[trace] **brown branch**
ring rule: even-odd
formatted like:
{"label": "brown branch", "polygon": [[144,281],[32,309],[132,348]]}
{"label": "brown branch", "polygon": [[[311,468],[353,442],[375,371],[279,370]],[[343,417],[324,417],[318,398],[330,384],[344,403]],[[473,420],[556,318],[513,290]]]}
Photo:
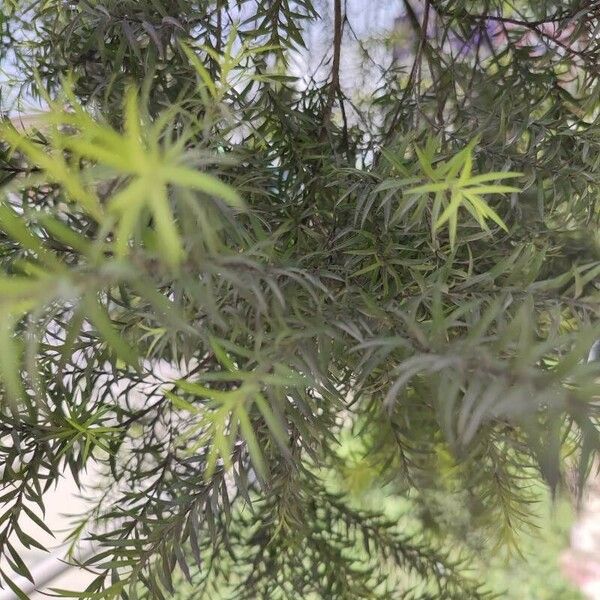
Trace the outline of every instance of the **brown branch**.
{"label": "brown branch", "polygon": [[[417,15],[408,0],[405,0],[405,5],[414,27],[419,37],[418,44],[408,81],[389,126],[387,133],[385,134],[383,144],[385,144],[394,134],[395,129],[399,123],[403,107],[411,92],[421,65],[424,49],[425,51],[427,40],[427,30],[429,25],[430,9],[430,4],[429,0],[426,2],[424,14],[422,23],[419,23]],[[377,163],[378,155],[375,162]]]}
{"label": "brown branch", "polygon": [[[503,25],[515,25],[531,31],[539,37],[550,41],[571,54],[584,58],[587,56],[586,52],[580,51],[561,41],[557,36],[543,30],[540,27],[549,23],[554,23],[572,18],[577,14],[578,10],[567,12],[558,12],[542,19],[532,20],[521,19],[499,15],[485,14],[473,14],[465,10],[458,12],[450,11],[439,6],[432,0],[431,4],[435,10],[440,16],[444,16],[456,19],[466,19],[476,21],[491,21],[499,23]],[[600,8],[600,1],[597,0],[590,3],[587,9],[587,14],[595,9]]]}
{"label": "brown branch", "polygon": [[588,13],[597,8],[600,8],[600,0],[595,0],[591,2],[584,0],[580,5],[575,7],[570,11],[560,10],[546,17],[532,21],[495,15],[476,14],[470,13],[465,10],[455,12],[444,8],[438,4],[437,0],[431,0],[432,6],[439,15],[454,18],[480,19],[478,20],[486,19],[526,27],[538,27],[550,23],[560,22],[572,18],[585,8]]}
{"label": "brown branch", "polygon": [[342,32],[343,25],[342,20],[342,15],[341,0],[334,0],[334,39],[333,44],[334,48],[332,68],[332,86],[334,93],[339,89],[340,81],[340,60],[341,54]]}
{"label": "brown branch", "polygon": [[217,1],[216,9],[217,11],[217,22],[216,29],[217,27],[216,36],[216,49],[219,54],[221,52],[222,38],[223,27],[222,26],[222,11],[221,2]]}
{"label": "brown branch", "polygon": [[323,114],[323,120],[321,132],[321,138],[324,136],[326,128],[331,116],[335,99],[340,90],[340,68],[341,50],[343,30],[342,7],[342,0],[334,0],[334,29],[332,66],[330,86]]}

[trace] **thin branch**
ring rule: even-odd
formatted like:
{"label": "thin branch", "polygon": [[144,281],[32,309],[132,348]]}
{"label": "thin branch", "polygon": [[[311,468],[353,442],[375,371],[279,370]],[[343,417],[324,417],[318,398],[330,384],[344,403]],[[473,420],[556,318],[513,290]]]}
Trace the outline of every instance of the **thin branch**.
{"label": "thin branch", "polygon": [[343,30],[342,7],[342,0],[334,0],[334,27],[333,50],[333,54],[331,78],[329,90],[325,105],[323,116],[323,124],[321,132],[321,138],[325,133],[325,128],[331,117],[334,101],[340,90],[340,68],[341,50]]}
{"label": "thin branch", "polygon": [[480,19],[486,19],[526,27],[538,27],[547,24],[567,20],[575,16],[584,9],[588,13],[597,8],[600,8],[600,0],[596,0],[588,3],[588,0],[584,0],[579,6],[570,11],[560,10],[546,17],[532,21],[523,19],[519,19],[497,15],[472,14],[465,10],[456,12],[446,9],[438,4],[437,0],[431,0],[431,4],[439,15],[455,18]]}
{"label": "thin branch", "polygon": [[[491,21],[502,24],[504,26],[508,24],[522,27],[531,31],[541,38],[546,39],[560,47],[569,53],[585,59],[587,56],[586,52],[578,50],[560,40],[557,36],[540,28],[542,26],[551,23],[567,20],[574,17],[582,9],[562,13],[558,12],[551,16],[541,19],[531,21],[529,20],[490,14],[474,14],[467,11],[454,12],[443,8],[432,2],[433,7],[439,15],[457,19],[465,19],[481,21]],[[590,12],[595,9],[600,7],[600,1],[591,2],[586,8],[586,12]]]}
{"label": "thin branch", "polygon": [[390,139],[399,121],[403,107],[411,92],[421,64],[426,43],[427,31],[429,23],[430,8],[431,6],[429,0],[427,0],[422,23],[419,23],[413,8],[407,0],[405,0],[405,5],[417,32],[419,33],[419,40],[409,78],[387,132],[385,136],[384,142]]}

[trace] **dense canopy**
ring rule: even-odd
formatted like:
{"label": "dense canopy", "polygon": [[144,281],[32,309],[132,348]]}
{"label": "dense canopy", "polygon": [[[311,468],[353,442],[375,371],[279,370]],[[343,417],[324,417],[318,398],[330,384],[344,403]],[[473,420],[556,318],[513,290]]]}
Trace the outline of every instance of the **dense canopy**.
{"label": "dense canopy", "polygon": [[[470,515],[466,525],[486,537],[486,549],[513,547],[532,517],[530,481],[541,475],[554,491],[572,470],[581,486],[599,446],[596,405],[598,365],[584,360],[599,332],[600,239],[598,235],[600,179],[600,2],[585,0],[409,0],[371,3],[313,0],[13,0],[2,3],[2,54],[5,70],[0,219],[0,463],[3,471],[0,518],[1,583],[23,599],[14,575],[30,576],[18,548],[36,547],[46,492],[69,472],[89,496],[89,512],[74,520],[70,543],[92,537],[95,550],[85,563],[97,576],[80,598],[355,599],[359,598],[472,599],[492,597],[468,571],[468,543],[463,549],[439,495],[453,496]],[[376,487],[420,510],[419,528],[360,501],[360,494]],[[32,124],[18,118],[36,103],[44,108]]]}

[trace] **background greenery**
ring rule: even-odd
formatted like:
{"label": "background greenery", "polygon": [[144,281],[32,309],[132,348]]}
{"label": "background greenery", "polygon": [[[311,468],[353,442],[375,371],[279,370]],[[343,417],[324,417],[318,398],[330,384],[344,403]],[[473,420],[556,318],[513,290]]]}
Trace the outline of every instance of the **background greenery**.
{"label": "background greenery", "polygon": [[506,591],[502,596],[514,600],[521,598],[529,600],[550,600],[554,598],[569,600],[582,600],[583,596],[566,580],[558,567],[561,554],[569,542],[569,526],[573,520],[573,512],[572,505],[564,499],[554,506],[548,497],[539,508],[540,518],[538,522],[540,530],[533,535],[524,537],[522,544],[523,557],[514,557],[508,561],[502,558],[496,558],[489,567],[482,568],[482,574],[491,587],[499,592]]}
{"label": "background greenery", "polygon": [[[469,547],[472,551],[470,567],[491,591],[508,600],[582,600],[583,596],[565,577],[559,566],[561,556],[570,544],[570,529],[576,517],[576,508],[572,498],[562,494],[553,499],[550,492],[543,481],[532,478],[530,482],[537,500],[530,508],[535,525],[519,535],[519,552],[507,552],[501,548],[493,549],[481,531],[473,528],[472,516],[465,508],[464,497],[437,490],[429,492],[426,503],[418,502],[395,495],[393,489],[373,489],[370,470],[355,464],[354,468],[348,470],[341,476],[332,475],[335,485],[350,493],[359,504],[371,508],[382,508],[391,519],[403,519],[403,526],[418,531],[426,528],[449,533],[457,545]],[[345,439],[342,452],[348,456],[356,455],[357,440]]]}

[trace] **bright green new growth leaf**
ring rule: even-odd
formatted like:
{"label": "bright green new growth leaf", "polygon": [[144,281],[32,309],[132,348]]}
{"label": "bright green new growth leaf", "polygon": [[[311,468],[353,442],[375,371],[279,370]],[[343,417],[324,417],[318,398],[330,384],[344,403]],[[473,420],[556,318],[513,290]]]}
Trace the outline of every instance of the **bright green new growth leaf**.
{"label": "bright green new growth leaf", "polygon": [[[199,416],[199,421],[182,433],[184,438],[191,438],[201,429],[204,433],[189,451],[193,453],[206,446],[210,448],[205,475],[207,481],[213,476],[219,460],[222,460],[227,470],[231,468],[231,457],[236,441],[238,431],[247,445],[251,460],[258,475],[263,481],[267,480],[268,470],[259,441],[250,418],[255,406],[266,424],[271,435],[285,454],[290,440],[285,425],[275,414],[261,390],[268,386],[272,390],[279,388],[285,393],[308,382],[281,366],[275,366],[275,374],[240,370],[216,338],[211,337],[210,346],[218,361],[225,371],[202,374],[201,380],[211,382],[211,387],[185,380],[176,381],[176,385],[179,390],[205,402],[202,409],[168,390],[163,391],[175,407]],[[234,385],[228,389],[222,390],[212,386],[219,382],[226,382]]]}
{"label": "bright green new growth leaf", "polygon": [[22,354],[22,348],[17,339],[13,327],[13,321],[5,311],[0,327],[0,373],[8,401],[14,403],[24,400],[24,393],[22,383],[20,377],[20,362]]}
{"label": "bright green new growth leaf", "polygon": [[520,189],[513,186],[488,183],[487,182],[510,178],[522,177],[522,173],[505,172],[476,175],[472,174],[474,144],[471,143],[451,159],[438,165],[434,168],[421,149],[415,149],[422,172],[431,182],[408,189],[405,194],[409,196],[435,193],[436,201],[443,210],[435,216],[432,228],[434,234],[442,226],[447,223],[451,248],[455,246],[460,208],[465,208],[476,220],[483,230],[489,231],[486,220],[491,220],[504,230],[508,231],[507,226],[498,214],[489,205],[483,196],[493,194],[519,193]]}
{"label": "bright green new growth leaf", "polygon": [[53,153],[48,153],[39,147],[25,135],[17,132],[12,125],[4,124],[0,130],[0,137],[9,143],[14,149],[23,153],[37,166],[43,170],[49,182],[62,185],[72,201],[80,205],[83,210],[99,221],[103,218],[102,209],[99,200],[94,192],[82,182],[78,171],[69,165],[62,152],[60,146],[54,149]]}
{"label": "bright green new growth leaf", "polygon": [[[75,105],[72,111],[64,111],[57,105],[41,120],[50,126],[50,143],[55,147],[50,156],[25,135],[8,126],[3,129],[4,138],[16,149],[21,151],[36,165],[42,168],[52,181],[62,186],[82,208],[102,223],[110,223],[114,214],[116,232],[115,249],[118,256],[127,256],[141,229],[145,229],[147,219],[152,217],[161,249],[160,257],[169,265],[176,266],[183,260],[184,252],[176,216],[173,210],[172,192],[178,188],[190,190],[218,199],[239,210],[244,210],[244,205],[236,191],[212,175],[187,166],[185,152],[178,142],[169,143],[169,131],[164,129],[164,120],[153,121],[140,112],[138,94],[131,87],[125,97],[123,133],[95,120],[80,106]],[[98,182],[83,183],[82,174],[73,163],[65,160],[64,151],[70,151],[81,160],[91,161],[102,180],[126,178],[107,201],[108,214],[103,214],[96,189]]]}

